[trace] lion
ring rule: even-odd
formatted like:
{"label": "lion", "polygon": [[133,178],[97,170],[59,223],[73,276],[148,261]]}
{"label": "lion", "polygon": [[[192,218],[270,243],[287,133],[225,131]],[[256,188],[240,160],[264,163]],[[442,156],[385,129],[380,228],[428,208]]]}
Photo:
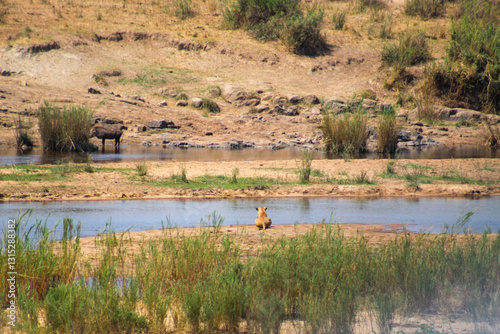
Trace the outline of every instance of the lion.
{"label": "lion", "polygon": [[258,212],[258,217],[255,221],[255,225],[260,229],[266,229],[270,227],[272,223],[271,218],[267,217],[266,211],[267,209],[267,207],[256,207],[256,209]]}

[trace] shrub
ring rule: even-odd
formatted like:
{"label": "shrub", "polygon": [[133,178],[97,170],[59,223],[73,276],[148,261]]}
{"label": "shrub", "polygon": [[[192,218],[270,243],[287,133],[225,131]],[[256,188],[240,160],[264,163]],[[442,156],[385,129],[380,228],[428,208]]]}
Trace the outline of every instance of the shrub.
{"label": "shrub", "polygon": [[378,128],[378,132],[377,143],[378,151],[382,153],[388,153],[392,154],[396,153],[399,136],[400,129],[400,125],[398,125],[395,113],[392,108],[392,112],[384,112],[379,116],[377,128]]}
{"label": "shrub", "polygon": [[202,99],[202,108],[206,110],[211,113],[218,113],[221,111],[219,105],[215,102],[209,99],[203,98]]}
{"label": "shrub", "polygon": [[303,152],[301,159],[301,165],[299,169],[299,182],[302,183],[308,183],[310,178],[311,173],[311,169],[312,159],[313,161],[312,153],[308,150],[307,150]]}
{"label": "shrub", "polygon": [[229,26],[229,28],[236,28],[243,27],[247,29],[257,24],[268,21],[274,17],[285,17],[295,15],[300,12],[300,0],[277,0],[273,1],[269,0],[237,0],[233,8],[226,8],[224,11],[224,20]]}
{"label": "shrub", "polygon": [[173,9],[174,15],[183,20],[194,16],[195,12],[192,6],[192,4],[191,0],[174,0],[173,3]]}
{"label": "shrub", "polygon": [[136,168],[138,175],[142,177],[147,175],[148,173],[148,165],[145,163],[147,162],[143,162],[139,164],[136,164]]}
{"label": "shrub", "polygon": [[412,16],[419,16],[423,19],[427,19],[439,16],[443,14],[444,10],[444,0],[407,0],[405,6],[405,14]]}
{"label": "shrub", "polygon": [[326,49],[326,42],[325,38],[320,31],[324,14],[320,11],[311,11],[305,16],[293,16],[286,20],[283,29],[280,34],[280,37],[283,41],[294,54],[307,55],[309,56],[318,54],[322,52]]}
{"label": "shrub", "polygon": [[226,8],[224,11],[224,20],[226,27],[232,29],[239,28],[243,28],[247,30],[257,39],[265,41],[272,40],[280,40],[294,53],[304,55],[315,55],[325,50],[327,45],[324,37],[320,31],[324,14],[320,11],[310,11],[304,16],[300,10],[300,0],[238,0],[232,8]]}
{"label": "shrub", "polygon": [[34,143],[29,131],[32,127],[31,121],[27,120],[23,120],[20,115],[18,119],[15,123],[15,133],[16,145],[18,149],[20,149],[24,146],[30,148],[34,146]]}
{"label": "shrub", "polygon": [[40,133],[44,149],[51,151],[91,151],[96,150],[96,146],[89,142],[93,112],[88,108],[83,106],[79,107],[73,106],[69,108],[64,107],[62,110],[55,106],[51,105],[47,102],[40,106],[38,113]]}
{"label": "shrub", "polygon": [[438,95],[444,98],[447,106],[469,108],[500,114],[500,86],[498,82],[500,78],[500,29],[497,16],[500,5],[489,1],[474,1],[464,0],[461,5],[463,13],[459,19],[452,21],[451,40],[448,46],[446,64],[432,67],[426,77],[427,81],[433,85]]}
{"label": "shrub", "polygon": [[359,112],[358,112],[354,114],[344,114],[333,117],[328,114],[324,115],[322,121],[322,129],[325,148],[327,152],[345,152],[349,153],[362,152],[366,150],[366,143],[369,133],[367,127],[367,116]]}
{"label": "shrub", "polygon": [[346,14],[345,12],[342,12],[338,13],[334,13],[332,17],[332,21],[336,30],[343,30],[345,25],[346,19]]}
{"label": "shrub", "polygon": [[422,31],[416,32],[411,32],[402,33],[399,38],[399,44],[386,44],[383,48],[381,56],[383,64],[390,66],[397,66],[401,68],[426,62],[431,58],[426,41],[425,35]]}
{"label": "shrub", "polygon": [[239,168],[234,168],[232,171],[231,181],[229,181],[233,184],[237,184],[238,180],[237,181],[237,177],[239,173]]}

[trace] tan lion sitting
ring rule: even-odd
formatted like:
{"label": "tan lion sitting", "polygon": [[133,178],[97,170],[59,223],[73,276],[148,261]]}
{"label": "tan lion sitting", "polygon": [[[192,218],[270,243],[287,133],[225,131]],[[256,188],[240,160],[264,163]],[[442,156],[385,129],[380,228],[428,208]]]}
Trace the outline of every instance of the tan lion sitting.
{"label": "tan lion sitting", "polygon": [[258,212],[258,217],[255,221],[255,225],[260,229],[266,229],[271,226],[272,223],[271,218],[267,217],[266,211],[267,209],[267,207],[256,207],[256,209]]}

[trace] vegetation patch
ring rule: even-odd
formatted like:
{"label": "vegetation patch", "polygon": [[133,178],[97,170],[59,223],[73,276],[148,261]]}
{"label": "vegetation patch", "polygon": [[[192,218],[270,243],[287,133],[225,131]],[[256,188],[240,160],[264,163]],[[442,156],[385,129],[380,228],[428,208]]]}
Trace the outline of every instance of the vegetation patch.
{"label": "vegetation patch", "polygon": [[345,114],[334,116],[327,114],[324,115],[322,121],[322,129],[324,141],[324,145],[327,152],[350,153],[362,152],[366,150],[366,144],[369,134],[367,126],[367,116],[360,112],[353,114]]}
{"label": "vegetation patch", "polygon": [[280,180],[262,177],[229,177],[221,175],[206,175],[187,180],[182,175],[173,175],[165,181],[155,181],[151,183],[155,186],[179,188],[200,189],[209,189],[213,188],[228,189],[235,189],[256,188],[265,189],[275,185],[282,185],[286,183],[280,181]]}
{"label": "vegetation patch", "polygon": [[446,62],[432,67],[427,76],[427,82],[431,84],[439,96],[443,98],[448,106],[468,108],[487,111],[491,113],[500,114],[500,87],[498,83],[500,79],[500,25],[498,25],[498,11],[500,7],[500,3],[484,0],[479,1],[465,0],[461,4],[461,17],[452,21],[451,41],[448,46]]}
{"label": "vegetation patch", "polygon": [[[455,225],[436,235],[403,233],[382,244],[371,244],[360,234],[348,238],[338,226],[323,222],[306,234],[264,242],[256,256],[246,257],[241,242],[219,231],[224,219],[216,214],[201,222],[208,227],[195,237],[186,237],[180,229],[165,229],[160,240],[141,243],[136,254],[130,251],[136,247],[125,233],[120,236],[112,232],[110,225],[95,242],[97,256],[91,262],[83,256],[80,246],[80,225],[69,218],[64,219],[62,239],[54,243],[54,230],[41,222],[29,224],[26,214],[19,217],[15,236],[17,276],[18,314],[16,329],[33,334],[42,331],[55,332],[158,333],[171,331],[214,333],[223,328],[225,332],[238,333],[242,321],[252,332],[275,333],[286,320],[292,319],[311,332],[349,333],[363,314],[383,328],[392,328],[396,316],[450,311],[447,305],[454,304],[453,311],[472,319],[497,324],[500,314],[497,295],[500,282],[500,236],[486,232],[481,235],[469,234],[462,228],[473,213],[469,212]],[[0,240],[0,299],[6,308],[8,287],[8,262],[7,246],[10,240],[5,233]],[[166,320],[172,313],[176,317],[169,328],[165,327]]]}
{"label": "vegetation patch", "polygon": [[427,62],[431,57],[426,40],[425,34],[421,31],[417,32],[408,31],[410,32],[405,32],[400,35],[398,44],[386,44],[383,48],[381,55],[383,64],[400,68],[402,68]]}
{"label": "vegetation patch", "polygon": [[86,107],[82,106],[81,107],[73,106],[68,108],[65,106],[61,109],[45,101],[40,107],[38,111],[39,125],[40,133],[44,149],[51,151],[73,151],[77,152],[86,151],[93,151],[98,148],[89,142],[91,129],[93,125],[92,121],[93,111]]}
{"label": "vegetation patch", "polygon": [[226,27],[231,29],[242,28],[247,30],[257,39],[265,41],[274,40],[281,40],[293,53],[310,56],[319,54],[326,50],[327,46],[325,38],[321,33],[321,27],[324,15],[322,11],[310,11],[303,15],[299,0],[283,0],[279,1],[263,0],[237,0],[224,10],[224,20]]}

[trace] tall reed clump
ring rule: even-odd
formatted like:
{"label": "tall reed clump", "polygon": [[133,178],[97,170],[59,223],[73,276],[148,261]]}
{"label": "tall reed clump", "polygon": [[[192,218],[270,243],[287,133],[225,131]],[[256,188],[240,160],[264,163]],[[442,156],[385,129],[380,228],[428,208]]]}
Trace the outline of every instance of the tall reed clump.
{"label": "tall reed clump", "polygon": [[448,106],[455,107],[470,108],[500,115],[500,87],[497,83],[500,79],[500,25],[498,25],[498,13],[500,6],[498,2],[483,0],[477,1],[465,0],[460,3],[459,19],[452,19],[451,38],[448,47],[446,60],[444,64],[432,67],[425,80],[433,85],[438,95],[443,98]]}
{"label": "tall reed clump", "polygon": [[391,108],[383,111],[381,115],[379,116],[377,124],[378,133],[377,140],[377,147],[379,152],[384,153],[394,154],[398,147],[399,135],[401,128],[397,121],[395,112],[393,108]]}
{"label": "tall reed clump", "polygon": [[82,106],[80,107],[72,106],[68,109],[66,106],[61,109],[45,101],[39,108],[38,113],[40,133],[44,149],[51,151],[93,151],[97,147],[89,142],[93,113],[89,108]]}
{"label": "tall reed clump", "polygon": [[263,0],[236,0],[233,4],[224,9],[223,15],[226,27],[232,29],[242,28],[249,31],[255,38],[263,41],[276,40],[281,40],[293,53],[305,55],[316,55],[326,50],[327,46],[325,38],[321,32],[321,27],[323,19],[323,12],[319,11],[310,11],[304,15],[302,12],[299,0],[285,0],[279,1]]}
{"label": "tall reed clump", "polygon": [[15,132],[16,146],[19,150],[20,149],[24,147],[31,148],[34,146],[34,142],[30,134],[30,130],[32,127],[30,120],[22,119],[20,115],[18,119],[15,123]]}
{"label": "tall reed clump", "polygon": [[353,114],[345,114],[334,116],[327,114],[324,115],[322,121],[322,130],[326,152],[353,153],[362,152],[366,150],[366,144],[369,134],[367,126],[367,116],[359,111]]}
{"label": "tall reed clump", "polygon": [[302,183],[309,183],[309,181],[311,173],[311,167],[313,158],[312,153],[308,150],[307,150],[303,152],[299,169],[299,182]]}

